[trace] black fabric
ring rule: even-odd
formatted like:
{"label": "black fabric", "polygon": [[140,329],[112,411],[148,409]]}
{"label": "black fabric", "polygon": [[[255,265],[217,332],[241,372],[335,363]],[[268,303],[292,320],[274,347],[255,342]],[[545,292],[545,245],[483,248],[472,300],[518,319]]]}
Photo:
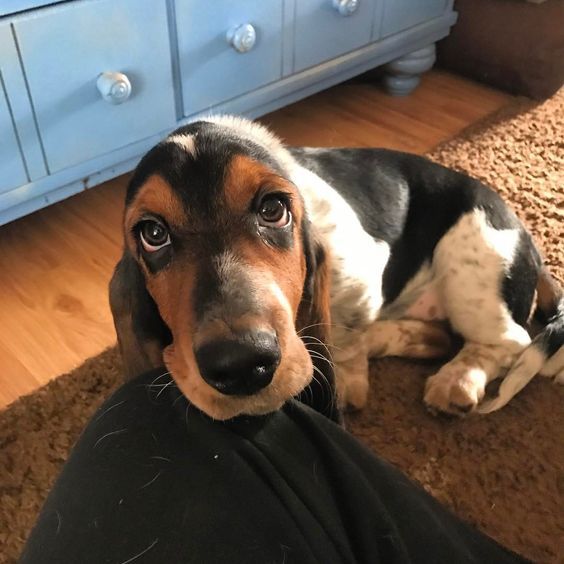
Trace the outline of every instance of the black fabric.
{"label": "black fabric", "polygon": [[226,423],[215,422],[188,404],[171,383],[167,388],[157,372],[149,373],[125,384],[100,409],[84,431],[47,500],[22,555],[21,563],[220,563],[336,563],[341,562],[504,563],[524,561],[455,518],[393,467],[378,459],[340,427],[298,402],[290,402],[279,412],[260,418],[241,417]]}

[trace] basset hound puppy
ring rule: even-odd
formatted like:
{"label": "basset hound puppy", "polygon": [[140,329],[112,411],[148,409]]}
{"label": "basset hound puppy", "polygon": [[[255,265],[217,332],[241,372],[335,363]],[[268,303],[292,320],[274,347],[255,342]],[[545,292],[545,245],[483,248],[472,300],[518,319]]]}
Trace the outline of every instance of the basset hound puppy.
{"label": "basset hound puppy", "polygon": [[[110,300],[126,372],[130,376],[164,365],[189,401],[213,418],[224,420],[242,414],[262,414],[275,410],[295,395],[335,420],[341,407],[363,408],[367,400],[369,358],[392,355],[419,358],[442,358],[450,354],[453,333],[464,341],[459,351],[427,380],[424,401],[433,410],[456,414],[493,411],[503,406],[538,373],[564,381],[564,301],[562,291],[548,273],[528,232],[495,192],[474,179],[414,155],[380,149],[287,148],[262,125],[234,116],[218,116],[183,126],[147,153],[138,165],[128,187],[124,217],[124,251],[110,285]],[[527,326],[535,307],[545,326],[532,341]],[[487,383],[505,375],[496,398],[484,400]]]}

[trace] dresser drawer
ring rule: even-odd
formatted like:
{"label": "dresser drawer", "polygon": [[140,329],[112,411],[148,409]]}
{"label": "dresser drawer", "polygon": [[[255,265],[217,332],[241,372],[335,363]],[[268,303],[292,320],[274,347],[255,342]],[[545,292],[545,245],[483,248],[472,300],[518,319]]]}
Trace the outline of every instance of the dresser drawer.
{"label": "dresser drawer", "polygon": [[0,179],[0,194],[27,183],[28,179],[21,155],[17,138],[15,132],[7,101],[6,93],[0,81],[0,170],[1,174]]}
{"label": "dresser drawer", "polygon": [[14,23],[47,162],[51,173],[104,154],[174,126],[175,112],[167,22],[166,0],[93,0],[66,4],[58,8],[48,9]]}
{"label": "dresser drawer", "polygon": [[381,33],[383,37],[393,34],[439,16],[445,11],[448,0],[386,0],[383,15]]}
{"label": "dresser drawer", "polygon": [[332,0],[295,0],[295,33],[294,70],[297,72],[356,49],[370,42],[376,4],[381,0],[343,0],[339,2]]}
{"label": "dresser drawer", "polygon": [[282,78],[282,12],[283,0],[217,0],[209,1],[177,0],[175,4],[184,112],[188,116]]}
{"label": "dresser drawer", "polygon": [[[15,67],[21,73],[15,46],[9,25],[0,25],[0,157],[0,195],[30,181],[25,167],[21,151],[21,143],[16,133],[16,125],[14,121],[14,109],[11,105],[7,88],[7,82]],[[21,100],[21,96],[26,93],[17,92],[17,98]],[[27,115],[29,119],[31,112]]]}

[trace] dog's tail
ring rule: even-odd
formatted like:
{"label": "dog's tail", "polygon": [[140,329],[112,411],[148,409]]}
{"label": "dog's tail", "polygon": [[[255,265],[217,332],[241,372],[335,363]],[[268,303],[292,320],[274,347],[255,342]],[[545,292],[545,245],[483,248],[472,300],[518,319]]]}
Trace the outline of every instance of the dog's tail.
{"label": "dog's tail", "polygon": [[540,271],[537,286],[537,310],[534,315],[543,318],[545,326],[524,351],[508,373],[500,386],[497,396],[480,404],[477,409],[478,413],[489,413],[497,410],[504,406],[533,379],[536,374],[554,378],[555,382],[564,384],[564,292],[546,269]]}

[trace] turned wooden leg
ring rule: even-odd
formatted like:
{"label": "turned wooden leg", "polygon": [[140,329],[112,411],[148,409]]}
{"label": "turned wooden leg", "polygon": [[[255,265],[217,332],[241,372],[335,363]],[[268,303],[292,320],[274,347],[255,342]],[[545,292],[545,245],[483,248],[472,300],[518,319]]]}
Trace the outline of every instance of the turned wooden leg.
{"label": "turned wooden leg", "polygon": [[420,75],[425,72],[431,69],[436,59],[434,43],[426,47],[419,49],[401,57],[385,65],[385,69],[384,84],[388,93],[395,96],[404,96],[409,94],[417,87],[420,82]]}

